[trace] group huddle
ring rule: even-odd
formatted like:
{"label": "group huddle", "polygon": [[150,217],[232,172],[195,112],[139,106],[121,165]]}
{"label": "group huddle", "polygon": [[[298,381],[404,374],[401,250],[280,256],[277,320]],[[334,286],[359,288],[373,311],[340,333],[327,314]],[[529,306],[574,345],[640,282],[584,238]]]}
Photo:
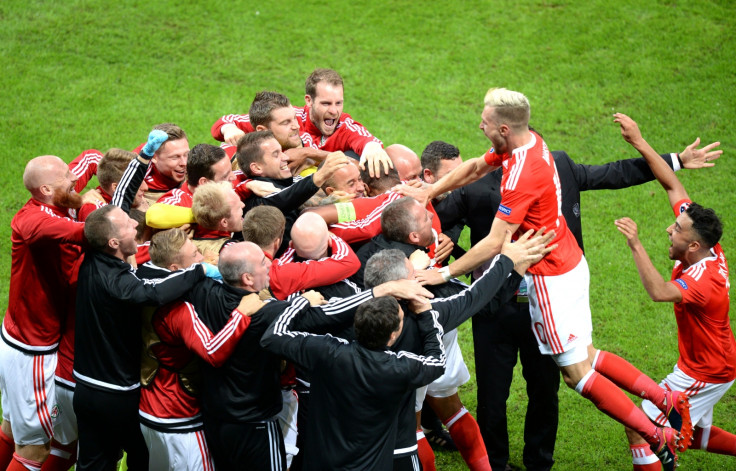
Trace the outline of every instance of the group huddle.
{"label": "group huddle", "polygon": [[[0,435],[0,470],[116,469],[124,451],[128,469],[175,470],[434,470],[433,445],[458,450],[470,470],[511,469],[505,407],[517,354],[521,357],[529,398],[525,428],[524,466],[535,471],[553,467],[560,379],[626,429],[635,470],[675,469],[679,453],[689,448],[736,456],[736,436],[713,425],[713,407],[736,380],[736,341],[730,327],[728,265],[719,242],[723,228],[715,212],[691,201],[675,171],[713,166],[719,142],[699,148],[699,140],[678,153],[658,155],[643,138],[635,122],[623,114],[614,115],[624,138],[643,156],[596,166],[576,164],[564,151],[550,151],[540,133],[529,127],[530,102],[519,92],[493,87],[485,96],[480,128],[493,145],[485,155],[463,161],[455,145],[432,140],[419,155],[400,143],[386,146],[343,110],[344,80],[332,69],[316,69],[306,80],[304,107],[295,107],[285,95],[267,90],[256,94],[247,115],[227,114],[215,122],[210,133],[222,145],[190,144],[184,130],[172,123],[157,124],[136,150],[84,151],[69,164],[52,155],[29,160],[22,179],[31,197],[13,218],[10,294],[0,337],[0,385],[3,419]],[[581,227],[580,191],[624,188],[657,179],[665,190],[677,219],[667,230],[674,267],[670,281],[663,279],[639,240],[636,223],[627,217],[615,221],[630,248],[643,285],[653,301],[674,303],[680,359],[660,385],[618,355],[593,348],[588,274]],[[458,326],[472,317],[479,405],[474,416],[462,405],[457,389],[471,378],[458,344]],[[456,243],[464,226],[470,228],[471,246],[466,252]],[[100,186],[82,193],[95,175]],[[644,399],[637,407],[623,391]],[[455,278],[468,273],[470,286]]]}

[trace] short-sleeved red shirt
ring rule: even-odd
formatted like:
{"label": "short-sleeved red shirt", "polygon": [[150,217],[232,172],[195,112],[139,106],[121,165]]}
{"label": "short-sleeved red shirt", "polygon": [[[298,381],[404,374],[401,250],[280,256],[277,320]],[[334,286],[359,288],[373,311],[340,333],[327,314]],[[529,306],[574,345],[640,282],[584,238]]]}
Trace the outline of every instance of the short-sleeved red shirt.
{"label": "short-sleeved red shirt", "polygon": [[496,217],[511,224],[520,224],[517,236],[531,229],[537,230],[544,226],[548,230],[554,230],[556,235],[551,244],[558,244],[557,248],[528,270],[530,274],[553,276],[566,273],[579,264],[582,253],[561,212],[561,194],[560,183],[553,157],[542,138],[531,130],[531,139],[528,144],[513,150],[511,154],[498,154],[491,148],[484,156],[486,163],[492,166],[503,166],[501,193],[502,198]]}
{"label": "short-sleeved red shirt", "polygon": [[[688,375],[698,380],[713,383],[723,383],[736,379],[736,341],[730,326],[729,311],[729,295],[728,264],[720,244],[716,244],[711,250],[711,255],[684,269],[679,260],[674,265],[670,282],[682,293],[682,301],[673,305],[678,327],[679,368]],[[685,211],[691,201],[683,199],[673,207],[676,216]]]}

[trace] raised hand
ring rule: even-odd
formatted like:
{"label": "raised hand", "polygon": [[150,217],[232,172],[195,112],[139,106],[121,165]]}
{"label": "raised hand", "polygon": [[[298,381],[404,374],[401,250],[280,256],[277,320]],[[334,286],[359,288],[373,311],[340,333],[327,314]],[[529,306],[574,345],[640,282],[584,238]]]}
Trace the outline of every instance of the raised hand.
{"label": "raised hand", "polygon": [[158,130],[152,130],[149,134],[147,142],[141,150],[140,155],[148,159],[152,158],[154,154],[160,147],[168,138],[168,135],[164,131]]}
{"label": "raised hand", "polygon": [[259,297],[258,293],[252,293],[242,297],[240,302],[237,308],[238,311],[245,316],[250,317],[263,307],[265,304]]}
{"label": "raised hand", "polygon": [[684,168],[691,169],[695,169],[715,166],[712,162],[722,156],[723,150],[711,150],[720,145],[720,142],[714,142],[698,149],[697,147],[700,143],[700,138],[698,137],[693,143],[685,148],[679,155],[679,156]]}
{"label": "raised hand", "polygon": [[388,175],[390,168],[395,168],[390,158],[381,145],[375,142],[369,142],[364,148],[359,162],[359,166],[363,170],[368,167],[370,178],[376,178],[380,174],[382,165],[386,175]]}

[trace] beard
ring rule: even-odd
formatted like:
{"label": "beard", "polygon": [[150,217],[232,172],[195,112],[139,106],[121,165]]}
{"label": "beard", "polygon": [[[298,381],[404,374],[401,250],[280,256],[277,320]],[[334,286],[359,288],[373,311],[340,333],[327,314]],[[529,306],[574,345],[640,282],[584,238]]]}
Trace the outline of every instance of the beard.
{"label": "beard", "polygon": [[82,197],[78,193],[66,191],[57,187],[54,191],[53,196],[52,202],[55,206],[63,208],[75,209],[79,209],[82,205]]}

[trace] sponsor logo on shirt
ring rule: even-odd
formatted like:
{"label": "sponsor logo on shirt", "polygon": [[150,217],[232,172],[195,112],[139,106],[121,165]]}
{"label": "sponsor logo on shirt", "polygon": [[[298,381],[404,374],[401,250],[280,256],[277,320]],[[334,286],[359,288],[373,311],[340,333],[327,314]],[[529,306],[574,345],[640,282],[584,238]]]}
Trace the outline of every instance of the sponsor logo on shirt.
{"label": "sponsor logo on shirt", "polygon": [[683,280],[678,278],[678,279],[674,280],[684,289],[687,290],[688,288],[688,287],[687,283]]}
{"label": "sponsor logo on shirt", "polygon": [[509,208],[503,205],[499,205],[498,211],[499,211],[505,215],[508,216],[510,216],[512,211],[511,208]]}

